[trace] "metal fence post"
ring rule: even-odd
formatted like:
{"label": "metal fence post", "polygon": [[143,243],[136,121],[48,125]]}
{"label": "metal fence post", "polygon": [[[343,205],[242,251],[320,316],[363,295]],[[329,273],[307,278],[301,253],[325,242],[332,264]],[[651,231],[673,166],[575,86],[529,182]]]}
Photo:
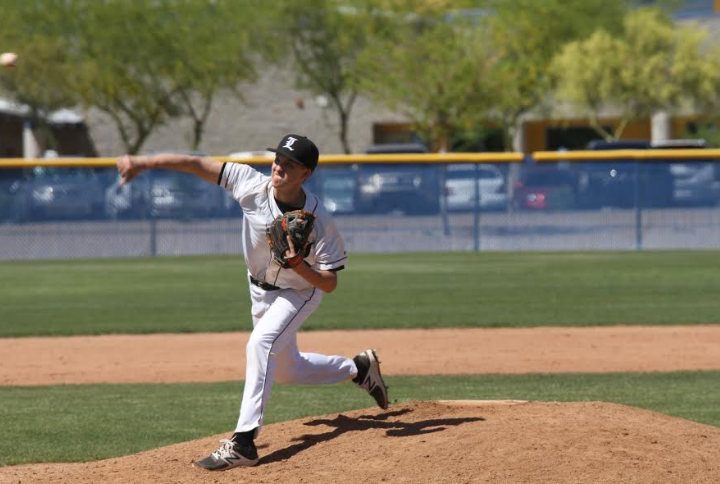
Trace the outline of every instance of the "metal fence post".
{"label": "metal fence post", "polygon": [[635,160],[635,182],[634,186],[635,224],[635,250],[642,250],[642,207],[640,187],[640,160]]}
{"label": "metal fence post", "polygon": [[157,223],[155,217],[151,215],[150,224],[150,242],[149,247],[150,257],[155,257],[157,254]]}
{"label": "metal fence post", "polygon": [[439,174],[439,178],[441,202],[440,207],[442,224],[443,228],[443,233],[445,237],[449,237],[451,235],[451,231],[448,214],[447,204],[448,200],[447,185],[447,165],[441,165],[438,170]]}
{"label": "metal fence post", "polygon": [[476,161],[474,165],[475,168],[474,173],[474,190],[473,225],[473,229],[474,251],[480,251],[481,247],[480,232],[480,201],[479,172],[479,165]]}
{"label": "metal fence post", "polygon": [[146,200],[148,201],[147,208],[147,215],[149,219],[149,239],[149,257],[157,257],[157,221],[153,211],[153,191],[155,182],[155,178],[151,175],[150,182],[148,183]]}

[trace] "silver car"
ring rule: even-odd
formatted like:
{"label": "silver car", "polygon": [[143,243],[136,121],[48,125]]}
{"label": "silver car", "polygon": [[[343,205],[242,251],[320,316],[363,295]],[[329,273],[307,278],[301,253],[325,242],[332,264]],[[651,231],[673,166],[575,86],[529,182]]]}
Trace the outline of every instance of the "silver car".
{"label": "silver car", "polygon": [[180,219],[216,217],[226,215],[228,208],[225,203],[225,191],[187,173],[163,171],[141,173],[132,183],[121,185],[119,179],[105,191],[105,209],[107,217],[112,219],[127,218],[133,219],[158,218],[175,218]]}
{"label": "silver car", "polygon": [[104,203],[101,178],[97,170],[87,167],[74,167],[68,168],[36,166],[23,170],[22,178],[14,182],[9,189],[12,200],[11,211],[11,218],[16,221],[67,219],[88,219],[101,217]]}
{"label": "silver car", "polygon": [[496,166],[487,164],[480,164],[476,167],[472,164],[453,164],[446,167],[443,200],[447,210],[452,211],[472,210],[476,206],[475,193],[479,193],[479,208],[486,210],[502,210],[507,208],[508,202],[504,176]]}

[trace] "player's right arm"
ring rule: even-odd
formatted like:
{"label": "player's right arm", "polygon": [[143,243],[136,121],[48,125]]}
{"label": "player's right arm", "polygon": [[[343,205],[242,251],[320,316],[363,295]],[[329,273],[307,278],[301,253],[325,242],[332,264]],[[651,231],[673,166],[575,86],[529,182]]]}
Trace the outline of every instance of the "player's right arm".
{"label": "player's right arm", "polygon": [[159,154],[151,156],[140,156],[124,155],[118,158],[117,163],[118,171],[121,177],[121,184],[125,184],[129,182],[142,171],[157,169],[164,169],[184,172],[193,174],[204,180],[217,185],[223,165],[221,162],[208,158],[196,156],[180,154]]}

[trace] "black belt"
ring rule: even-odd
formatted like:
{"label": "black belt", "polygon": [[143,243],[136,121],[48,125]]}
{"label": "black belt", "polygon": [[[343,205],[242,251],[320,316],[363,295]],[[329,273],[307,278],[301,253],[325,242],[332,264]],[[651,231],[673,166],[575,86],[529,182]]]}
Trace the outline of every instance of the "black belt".
{"label": "black belt", "polygon": [[257,279],[251,275],[250,276],[250,282],[254,285],[262,289],[267,291],[271,291],[280,290],[281,288],[268,283]]}

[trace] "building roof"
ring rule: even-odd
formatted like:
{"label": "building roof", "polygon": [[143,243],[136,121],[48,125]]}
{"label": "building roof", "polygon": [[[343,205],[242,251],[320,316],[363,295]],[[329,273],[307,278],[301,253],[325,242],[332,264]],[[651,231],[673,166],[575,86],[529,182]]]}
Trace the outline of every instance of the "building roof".
{"label": "building roof", "polygon": [[[84,118],[81,114],[74,110],[68,109],[61,109],[52,113],[48,116],[48,120],[54,124],[80,124],[84,122]],[[7,114],[24,118],[30,116],[30,108],[26,105],[19,104],[0,97],[0,113]]]}

